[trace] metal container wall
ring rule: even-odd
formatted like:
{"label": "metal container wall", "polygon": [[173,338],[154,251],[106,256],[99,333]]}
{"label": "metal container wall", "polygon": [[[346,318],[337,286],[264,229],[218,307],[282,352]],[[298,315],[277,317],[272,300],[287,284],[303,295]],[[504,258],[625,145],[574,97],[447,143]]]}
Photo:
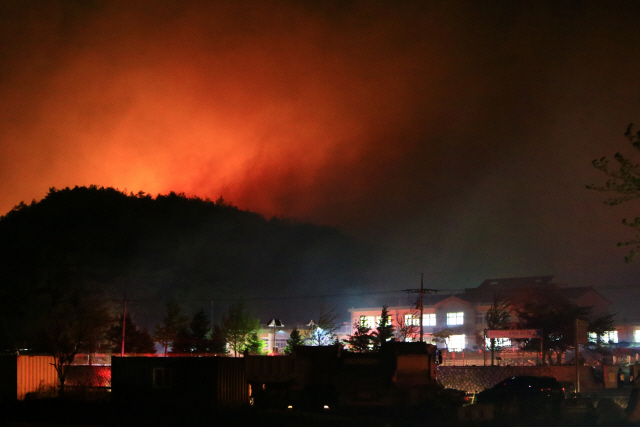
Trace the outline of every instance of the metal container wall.
{"label": "metal container wall", "polygon": [[27,393],[35,391],[41,386],[56,386],[57,382],[57,374],[53,365],[53,357],[49,356],[17,356],[17,400],[23,400]]}
{"label": "metal container wall", "polygon": [[242,358],[217,358],[218,362],[217,383],[217,405],[224,406],[235,406],[244,405],[249,402],[248,385],[245,376],[245,362]]}
{"label": "metal container wall", "polygon": [[279,382],[289,380],[293,378],[294,374],[293,356],[289,355],[279,356],[263,356],[252,355],[244,357],[245,365],[246,377],[248,381],[265,383],[272,382]]}
{"label": "metal container wall", "polygon": [[[243,358],[220,357],[154,357],[150,358],[140,357],[113,357],[112,362],[112,380],[111,384],[113,401],[123,404],[161,404],[167,406],[173,405],[180,407],[236,406],[249,404],[248,387],[245,375]],[[154,383],[154,377],[157,370],[169,373],[169,381],[160,385]]]}

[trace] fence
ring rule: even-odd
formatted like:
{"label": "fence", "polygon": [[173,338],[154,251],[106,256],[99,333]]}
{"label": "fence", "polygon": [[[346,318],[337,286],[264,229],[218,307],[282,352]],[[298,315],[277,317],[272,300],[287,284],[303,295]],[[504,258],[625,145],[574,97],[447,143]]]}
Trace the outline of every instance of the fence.
{"label": "fence", "polygon": [[[443,360],[442,366],[491,366],[491,351],[474,351],[469,350],[459,351],[450,351],[442,350]],[[536,366],[541,364],[540,356],[537,352],[507,351],[496,351],[494,354],[494,366]]]}

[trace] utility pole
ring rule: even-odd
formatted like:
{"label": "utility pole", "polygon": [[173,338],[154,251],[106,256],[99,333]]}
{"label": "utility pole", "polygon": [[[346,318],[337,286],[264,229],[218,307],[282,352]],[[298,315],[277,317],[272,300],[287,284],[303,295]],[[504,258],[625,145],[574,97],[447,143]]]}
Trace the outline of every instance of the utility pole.
{"label": "utility pole", "polygon": [[[127,298],[126,292],[127,288],[127,282],[124,287],[124,296],[122,301],[123,303],[122,331],[121,348],[121,357],[124,357],[125,350],[125,346],[126,316],[126,311],[127,301],[129,301]],[[116,302],[120,300],[112,300]],[[130,300],[133,301],[138,301],[136,300]]]}
{"label": "utility pole", "polygon": [[213,335],[214,323],[213,325],[214,307],[214,301],[215,300],[211,299],[210,316],[210,330],[211,335]]}
{"label": "utility pole", "polygon": [[576,381],[575,392],[580,394],[579,355],[579,344],[588,344],[588,322],[580,319],[575,318],[575,349],[574,353],[575,365],[575,375]]}
{"label": "utility pole", "polygon": [[126,316],[126,301],[127,303],[126,294],[126,287],[124,291],[123,308],[122,331],[121,353],[121,357],[124,357],[125,347],[125,336]]}
{"label": "utility pole", "polygon": [[424,273],[421,273],[421,285],[420,289],[406,289],[405,291],[409,293],[420,293],[419,303],[420,315],[419,319],[420,337],[419,341],[424,343],[423,337],[424,333],[423,328],[423,297],[425,293],[433,292],[434,293],[438,291],[434,289],[425,289],[423,281]]}

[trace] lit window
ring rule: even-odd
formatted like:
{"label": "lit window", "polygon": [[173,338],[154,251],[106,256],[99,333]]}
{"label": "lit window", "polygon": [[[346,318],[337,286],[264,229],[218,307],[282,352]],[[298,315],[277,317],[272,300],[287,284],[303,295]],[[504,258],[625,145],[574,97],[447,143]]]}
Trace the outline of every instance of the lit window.
{"label": "lit window", "polygon": [[458,325],[463,325],[464,321],[464,312],[457,312],[453,313],[447,313],[447,325],[451,326]]}
{"label": "lit window", "polygon": [[167,368],[153,368],[153,386],[159,388],[167,388],[171,386],[171,370]]}
{"label": "lit window", "polygon": [[435,313],[431,313],[429,314],[424,314],[423,317],[423,326],[436,326],[436,317]]}
{"label": "lit window", "polygon": [[365,326],[372,329],[376,328],[376,320],[375,316],[360,316],[360,321],[364,320],[364,322]]}
{"label": "lit window", "polygon": [[640,330],[635,330],[634,333],[634,341],[636,342],[640,342]]}
{"label": "lit window", "polygon": [[452,351],[460,351],[464,349],[466,344],[465,339],[465,335],[463,334],[461,335],[451,335],[449,338],[448,349]]}
{"label": "lit window", "polygon": [[[618,343],[618,332],[616,331],[608,331],[606,332],[600,336],[600,341],[603,343],[607,343],[611,342],[614,343]],[[591,332],[587,335],[589,336],[589,341],[593,342],[597,342],[597,338],[596,333]],[[638,331],[637,330],[636,333],[636,337],[638,333]]]}
{"label": "lit window", "polygon": [[[381,321],[382,317],[380,316],[376,316],[375,319],[375,327],[377,328]],[[387,318],[386,326],[389,326],[393,324],[392,318],[390,314]]]}
{"label": "lit window", "polygon": [[410,326],[419,326],[419,317],[411,314],[406,314],[405,317],[405,325]]}
{"label": "lit window", "polygon": [[616,331],[609,331],[605,333],[604,336],[607,342],[619,343],[618,342],[618,332]]}

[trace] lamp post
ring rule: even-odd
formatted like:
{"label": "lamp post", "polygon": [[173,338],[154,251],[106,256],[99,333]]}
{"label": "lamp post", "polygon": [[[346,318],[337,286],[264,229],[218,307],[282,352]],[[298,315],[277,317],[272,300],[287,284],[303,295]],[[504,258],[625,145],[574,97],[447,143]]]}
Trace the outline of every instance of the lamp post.
{"label": "lamp post", "polygon": [[269,327],[273,327],[273,341],[272,352],[275,353],[277,352],[276,339],[277,328],[279,327],[283,328],[284,324],[278,319],[271,319],[268,324]]}
{"label": "lamp post", "polygon": [[313,319],[311,319],[309,323],[307,325],[310,329],[310,337],[312,346],[315,338],[314,335],[314,326],[317,326]]}

